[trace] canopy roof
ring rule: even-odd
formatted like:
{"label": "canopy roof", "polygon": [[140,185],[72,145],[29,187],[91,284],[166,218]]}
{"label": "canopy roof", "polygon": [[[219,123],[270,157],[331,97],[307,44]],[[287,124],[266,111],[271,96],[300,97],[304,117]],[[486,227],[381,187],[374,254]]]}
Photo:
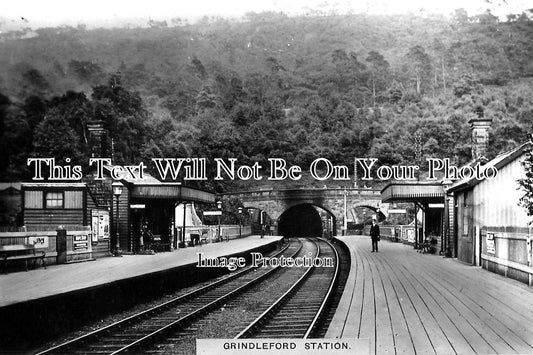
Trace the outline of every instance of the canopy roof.
{"label": "canopy roof", "polygon": [[423,203],[423,204],[430,203],[442,203],[445,196],[444,188],[441,182],[425,182],[417,181],[399,182],[395,181],[388,184],[381,190],[381,194],[382,202],[394,202],[399,201],[410,202],[408,201]]}
{"label": "canopy roof", "polygon": [[[205,191],[186,186],[182,186],[180,182],[162,182],[157,179],[148,173],[144,173],[142,180],[138,177],[133,177],[126,174],[126,177],[120,180],[120,182],[131,190],[131,198],[156,199],[164,199],[180,201],[189,201],[207,203],[215,203],[216,199],[215,194]],[[110,172],[113,167],[112,165],[108,165],[104,166],[105,175],[110,175]],[[139,172],[138,170],[134,170],[137,176]]]}
{"label": "canopy roof", "polygon": [[215,203],[215,195],[212,193],[189,187],[183,186],[179,183],[164,183],[160,182],[158,183],[135,183],[131,184],[131,197],[134,198],[159,199],[170,199],[182,201],[189,201],[209,203]]}

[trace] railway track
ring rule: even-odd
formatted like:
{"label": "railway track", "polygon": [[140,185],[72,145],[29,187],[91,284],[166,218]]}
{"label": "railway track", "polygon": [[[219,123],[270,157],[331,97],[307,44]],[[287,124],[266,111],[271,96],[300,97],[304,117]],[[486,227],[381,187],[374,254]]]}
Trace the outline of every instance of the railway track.
{"label": "railway track", "polygon": [[342,297],[349,274],[351,263],[349,250],[344,244],[333,243],[336,249],[339,257],[338,273],[332,293],[330,293],[327,307],[320,320],[321,326],[316,328],[310,335],[310,338],[324,338],[327,332],[329,326],[335,314]]}
{"label": "railway track", "polygon": [[[199,332],[209,327],[220,310],[241,303],[266,286],[270,286],[271,300],[278,298],[272,306],[266,301],[241,317],[236,327],[227,329],[228,337],[232,337],[244,328],[237,337],[308,337],[324,315],[324,310],[337,273],[338,263],[335,249],[324,240],[291,240],[288,246],[273,256],[282,257],[310,256],[316,258],[332,257],[335,267],[284,268],[272,267],[247,268],[233,273],[225,278],[110,325],[44,351],[39,354],[75,353],[92,354],[115,354],[123,352],[176,353],[191,353],[187,349],[195,348],[194,340]],[[270,278],[268,283],[260,282]]]}
{"label": "railway track", "polygon": [[[187,326],[172,334],[168,338],[157,343],[149,352],[153,354],[171,354],[182,355],[195,353],[196,347],[196,339],[210,338],[214,336],[218,338],[232,338],[243,330],[260,315],[287,290],[307,271],[308,267],[284,267],[266,281],[255,285],[210,314],[198,319]],[[302,239],[303,246],[298,256],[316,256],[318,252],[318,247],[315,241],[304,238]]]}
{"label": "railway track", "polygon": [[[181,296],[99,329],[43,351],[38,354],[62,354],[69,353],[92,354],[115,354],[141,348],[147,344],[151,343],[168,332],[184,326],[195,319],[205,314],[222,303],[232,298],[273,274],[278,268],[274,267],[262,268],[247,267],[224,278]],[[292,241],[287,247],[278,252],[276,256],[292,257],[300,252],[302,246],[301,242]]]}
{"label": "railway track", "polygon": [[328,242],[324,240],[315,241],[319,247],[318,258],[335,258],[335,267],[310,267],[295,284],[245,329],[234,338],[306,338],[310,337],[324,315],[325,308],[338,276],[339,269],[338,254],[335,248]]}

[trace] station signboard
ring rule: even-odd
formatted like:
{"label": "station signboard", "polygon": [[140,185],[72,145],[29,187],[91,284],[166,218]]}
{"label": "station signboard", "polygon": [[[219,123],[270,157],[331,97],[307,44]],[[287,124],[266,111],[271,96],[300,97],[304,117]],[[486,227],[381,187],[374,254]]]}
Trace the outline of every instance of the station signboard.
{"label": "station signboard", "polygon": [[394,213],[403,214],[407,213],[407,210],[405,209],[389,209],[388,212],[389,214]]}
{"label": "station signboard", "polygon": [[494,233],[487,233],[486,243],[487,247],[487,254],[490,254],[495,255],[495,248]]}
{"label": "station signboard", "polygon": [[204,211],[203,214],[205,216],[220,216],[222,215],[222,211],[218,210],[214,211]]}
{"label": "station signboard", "polygon": [[89,249],[89,235],[87,234],[82,234],[78,235],[73,235],[73,250],[76,251],[84,251]]}
{"label": "station signboard", "polygon": [[49,244],[48,236],[32,236],[28,237],[28,243],[34,245],[35,248],[48,248]]}

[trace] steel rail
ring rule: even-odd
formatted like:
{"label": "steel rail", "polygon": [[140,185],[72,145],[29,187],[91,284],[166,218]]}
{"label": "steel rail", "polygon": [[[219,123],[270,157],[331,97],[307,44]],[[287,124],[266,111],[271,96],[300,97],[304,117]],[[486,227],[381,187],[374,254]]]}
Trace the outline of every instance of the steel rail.
{"label": "steel rail", "polygon": [[[291,287],[260,315],[243,330],[233,338],[238,339],[251,334],[254,330],[276,310],[284,302],[288,300],[290,295],[297,291],[297,290],[310,275],[314,268],[312,265],[306,271]],[[313,242],[317,247],[317,252],[315,256],[316,258],[320,253],[320,246],[314,240]]]}
{"label": "steel rail", "polygon": [[328,240],[322,239],[325,242],[330,245],[333,250],[335,255],[336,265],[333,277],[328,290],[318,311],[303,338],[305,339],[309,337],[313,329],[322,315],[323,312],[326,305],[329,300],[339,276],[339,272],[340,264],[339,255],[335,247]]}
{"label": "steel rail", "polygon": [[[279,265],[269,270],[265,273],[233,290],[213,301],[192,312],[187,315],[168,324],[141,338],[109,354],[113,355],[125,352],[131,350],[136,347],[140,346],[144,343],[149,341],[163,334],[164,332],[180,326],[205,312],[206,312],[218,304],[232,297],[249,288],[262,280],[267,278],[281,267]],[[300,246],[292,256],[296,255],[302,248],[301,243]]]}
{"label": "steel rail", "polygon": [[[201,287],[197,289],[155,306],[103,327],[95,330],[83,335],[40,352],[36,355],[48,354],[61,351],[81,343],[86,342],[110,332],[116,329],[126,326],[130,323],[146,318],[153,314],[162,312],[171,307],[196,296],[198,296],[210,290],[223,285],[248,273],[260,267],[250,267],[234,273],[222,279]],[[279,268],[279,266],[273,268],[257,278],[252,280],[238,288],[238,290],[243,290],[243,286],[250,286],[254,284],[264,277],[266,277]],[[286,251],[291,246],[289,244],[273,255],[275,256],[279,255]],[[225,295],[210,303],[210,307],[225,299]],[[191,318],[186,316],[179,319],[178,321],[182,322]],[[296,255],[302,248],[301,242],[299,248],[291,255]],[[158,333],[158,330],[149,334],[151,338]],[[172,323],[174,326],[178,324],[176,320]],[[193,312],[195,315],[199,314],[197,310]],[[144,342],[149,337],[145,336],[143,339]],[[161,329],[165,330],[169,328],[166,326]],[[200,309],[205,312],[205,306]],[[135,341],[136,345],[140,341]],[[120,349],[118,352],[126,350]],[[127,349],[131,348],[128,344]],[[230,294],[236,294],[231,291]]]}

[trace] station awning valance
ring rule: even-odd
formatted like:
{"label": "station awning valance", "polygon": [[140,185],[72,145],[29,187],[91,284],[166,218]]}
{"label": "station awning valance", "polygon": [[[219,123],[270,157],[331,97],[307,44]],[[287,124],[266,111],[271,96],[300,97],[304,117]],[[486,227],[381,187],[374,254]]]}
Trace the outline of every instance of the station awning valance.
{"label": "station awning valance", "polygon": [[170,199],[178,201],[188,201],[208,203],[215,203],[215,195],[212,193],[188,187],[175,183],[159,183],[157,184],[133,184],[131,192],[131,197],[134,198],[157,199]]}
{"label": "station awning valance", "polygon": [[421,182],[418,181],[414,182],[391,182],[381,190],[381,198],[383,202],[408,201],[427,203],[442,202],[445,195],[444,189],[442,184],[438,182]]}

